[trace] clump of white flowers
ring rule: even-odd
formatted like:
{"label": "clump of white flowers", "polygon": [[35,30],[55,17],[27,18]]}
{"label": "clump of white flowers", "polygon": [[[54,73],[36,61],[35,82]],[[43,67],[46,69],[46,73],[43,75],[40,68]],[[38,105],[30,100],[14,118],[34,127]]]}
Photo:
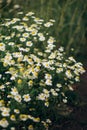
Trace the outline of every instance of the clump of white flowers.
{"label": "clump of white flowers", "polygon": [[19,18],[7,19],[0,26],[1,30],[0,31],[0,129],[13,130],[21,129],[35,130],[35,128],[42,129],[48,129],[49,124],[51,124],[51,118],[49,113],[49,108],[55,105],[59,105],[62,103],[67,103],[68,101],[66,94],[67,91],[73,91],[73,84],[79,81],[80,74],[83,74],[85,71],[82,64],[76,61],[72,56],[68,57],[67,58],[63,47],[57,48],[56,45],[56,39],[50,35],[50,28],[54,25],[55,20],[50,19],[47,23],[42,19],[35,17],[34,13],[30,12],[24,15],[22,11],[18,13]]}

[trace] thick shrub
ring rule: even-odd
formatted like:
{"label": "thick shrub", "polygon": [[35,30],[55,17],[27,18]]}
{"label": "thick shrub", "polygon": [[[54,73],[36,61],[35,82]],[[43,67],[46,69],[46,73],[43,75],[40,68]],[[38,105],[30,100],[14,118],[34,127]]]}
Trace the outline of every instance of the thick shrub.
{"label": "thick shrub", "polygon": [[80,73],[81,74],[85,72],[81,63],[76,61],[72,56],[67,57],[63,47],[57,48],[56,44],[56,39],[51,35],[50,30],[52,27],[55,20],[51,19],[47,22],[45,20],[35,17],[34,13],[30,12],[24,15],[22,11],[18,13],[18,18],[6,19],[0,26],[1,30],[0,31],[0,129],[13,130],[22,129],[29,130],[33,130],[42,129],[40,130],[48,129],[50,123],[52,123],[50,113],[48,113],[55,105],[59,107],[61,103],[68,104],[68,99],[66,95],[66,91],[72,91],[74,90],[72,86],[77,82],[79,82]]}

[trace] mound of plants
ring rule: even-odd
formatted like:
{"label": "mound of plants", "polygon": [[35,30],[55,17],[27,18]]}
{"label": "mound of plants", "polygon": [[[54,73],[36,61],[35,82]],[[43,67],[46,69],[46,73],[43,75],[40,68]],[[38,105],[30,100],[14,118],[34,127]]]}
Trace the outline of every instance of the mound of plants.
{"label": "mound of plants", "polygon": [[[71,56],[68,57],[65,52],[63,47],[57,47],[56,39],[51,35],[51,30],[56,20],[51,19],[50,18],[48,22],[43,19],[37,18],[33,12],[29,12],[25,14],[22,12],[18,12],[18,18],[6,19],[0,25],[0,129],[5,130],[16,130],[20,129],[21,130],[48,130],[50,125],[52,124],[52,115],[51,110],[56,107],[60,107],[61,104],[67,104],[69,100],[66,93],[69,92],[74,91],[73,84],[80,81],[80,75],[84,73],[85,71],[83,67],[82,63],[78,62]],[[57,111],[55,111],[56,116],[58,116]]]}

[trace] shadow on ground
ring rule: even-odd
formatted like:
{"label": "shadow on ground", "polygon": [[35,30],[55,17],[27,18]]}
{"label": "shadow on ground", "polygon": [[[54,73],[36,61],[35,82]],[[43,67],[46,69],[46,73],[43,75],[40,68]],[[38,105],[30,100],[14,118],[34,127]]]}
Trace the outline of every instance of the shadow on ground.
{"label": "shadow on ground", "polygon": [[79,95],[81,101],[79,105],[78,106],[74,106],[73,109],[73,111],[69,117],[65,118],[62,119],[58,125],[55,124],[52,129],[53,130],[87,130],[87,72],[81,77],[81,81],[77,89],[78,90],[76,90]]}

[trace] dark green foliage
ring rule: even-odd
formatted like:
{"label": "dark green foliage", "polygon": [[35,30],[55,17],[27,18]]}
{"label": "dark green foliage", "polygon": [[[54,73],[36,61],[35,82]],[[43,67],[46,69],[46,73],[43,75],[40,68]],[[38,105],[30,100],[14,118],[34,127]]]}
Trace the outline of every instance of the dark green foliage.
{"label": "dark green foliage", "polygon": [[[87,31],[87,25],[86,21],[87,17],[87,13],[86,8],[87,8],[87,4],[86,0],[54,0],[37,0],[37,3],[36,0],[26,0],[26,2],[23,0],[22,1],[21,3],[21,0],[14,0],[11,4],[5,7],[4,10],[2,7],[2,16],[5,17],[10,17],[13,15],[17,16],[16,15],[17,12],[22,10],[22,11],[26,12],[29,11],[33,11],[39,16],[43,18],[47,19],[51,18],[56,20],[56,23],[54,29],[52,30],[52,34],[56,36],[58,46],[62,45],[65,46],[68,55],[69,54],[71,53],[71,48],[74,48],[74,55],[83,61],[85,60],[87,47],[86,46],[87,41],[85,37],[87,35],[85,35]],[[8,9],[8,13],[7,11]]]}

